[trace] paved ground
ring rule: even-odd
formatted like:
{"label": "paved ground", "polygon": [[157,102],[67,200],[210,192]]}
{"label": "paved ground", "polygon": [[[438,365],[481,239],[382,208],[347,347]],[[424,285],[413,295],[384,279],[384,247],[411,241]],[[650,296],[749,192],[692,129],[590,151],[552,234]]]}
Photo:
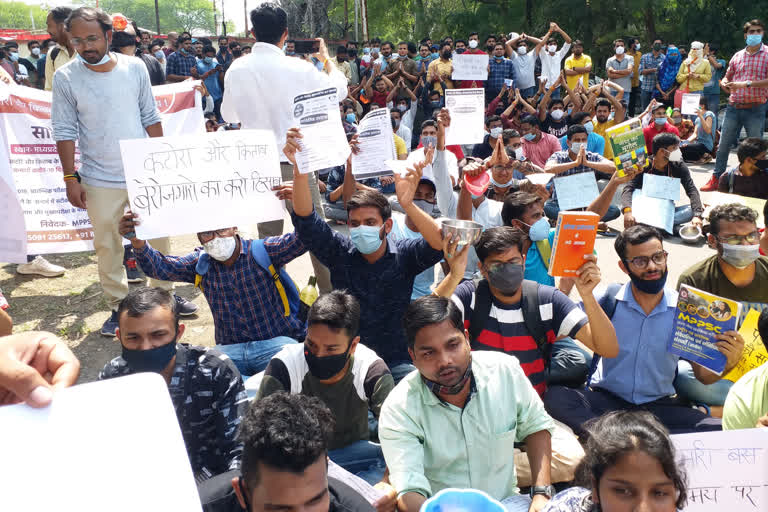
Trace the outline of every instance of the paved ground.
{"label": "paved ground", "polygon": [[[46,330],[57,334],[68,342],[82,362],[81,383],[95,380],[99,371],[108,360],[119,354],[120,342],[100,335],[99,330],[110,311],[101,293],[96,268],[96,258],[92,252],[49,256],[50,261],[68,268],[65,276],[53,279],[15,274],[15,264],[0,265],[0,286],[11,305],[9,312],[15,320],[15,331],[34,330]],[[183,340],[193,344],[213,345],[213,323],[205,298],[190,284],[178,284],[177,293],[201,306],[197,316],[184,319],[187,328]],[[669,255],[670,282],[674,285],[680,273],[695,262],[711,255],[712,251],[704,245],[694,246],[682,244],[679,239],[673,238],[664,242]],[[606,282],[626,282],[626,277],[617,266],[618,259],[613,249],[614,238],[598,237],[597,246],[601,271]],[[288,265],[288,271],[301,288],[306,283],[312,271],[309,257],[305,255]],[[197,245],[196,236],[190,235],[173,238],[172,254],[184,254]],[[710,176],[713,164],[702,166],[689,166],[697,186],[703,185]],[[246,236],[255,236],[255,226],[240,228]],[[609,224],[619,230],[623,228],[622,218]],[[703,192],[702,197],[706,205],[708,194]],[[731,153],[731,162],[735,162],[735,153]],[[339,231],[346,231],[345,226],[338,226]],[[681,192],[684,204],[688,198]],[[286,227],[290,229],[290,220],[286,220]]]}

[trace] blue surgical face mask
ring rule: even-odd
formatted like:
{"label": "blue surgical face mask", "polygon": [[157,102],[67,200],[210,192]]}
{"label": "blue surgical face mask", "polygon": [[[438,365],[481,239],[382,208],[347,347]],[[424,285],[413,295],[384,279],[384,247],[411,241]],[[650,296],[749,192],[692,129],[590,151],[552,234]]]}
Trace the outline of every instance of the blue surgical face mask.
{"label": "blue surgical face mask", "polygon": [[439,58],[439,54],[436,52],[434,52],[429,56],[433,59],[437,59]]}
{"label": "blue surgical face mask", "polygon": [[402,113],[404,112],[409,108],[405,105],[401,104],[397,106],[397,110],[398,110]]}
{"label": "blue surgical face mask", "polygon": [[126,362],[129,369],[134,372],[151,372],[158,373],[165,369],[176,354],[177,350],[176,339],[162,346],[146,350],[142,350],[122,348],[122,357]]}
{"label": "blue surgical face mask", "polygon": [[356,122],[356,118],[355,114],[351,113],[347,114],[346,115],[346,121],[351,124],[353,124]]}
{"label": "blue surgical face mask", "polygon": [[763,38],[763,34],[749,34],[746,38],[746,45],[749,46],[755,46],[761,43]]}
{"label": "blue surgical face mask", "polygon": [[527,141],[532,141],[536,138],[535,134],[529,133],[526,134],[522,137]]}
{"label": "blue surgical face mask", "polygon": [[435,101],[432,101],[430,102],[431,106],[433,109],[438,108],[441,106],[441,101],[439,100]]}
{"label": "blue surgical face mask", "polygon": [[594,125],[592,121],[591,120],[584,124],[584,126],[588,133],[592,133],[594,128]]}
{"label": "blue surgical face mask", "polygon": [[436,147],[437,140],[437,136],[422,136],[421,139],[422,146],[425,148],[429,147],[431,145],[432,147]]}
{"label": "blue surgical face mask", "polygon": [[495,127],[490,129],[490,136],[493,138],[497,138],[502,135],[503,129],[502,127]]}
{"label": "blue surgical face mask", "polygon": [[371,49],[369,48],[371,47],[364,47],[363,49],[363,53],[366,54],[370,54]]}
{"label": "blue surgical face mask", "polygon": [[158,60],[163,60],[165,57],[165,55],[163,51],[162,50],[158,50],[154,55]]}
{"label": "blue surgical face mask", "polygon": [[571,150],[574,154],[578,154],[583,146],[586,150],[586,144],[588,143],[582,142],[572,142],[571,145]]}
{"label": "blue surgical face mask", "polygon": [[350,237],[356,248],[363,254],[371,254],[380,248],[383,242],[381,235],[381,230],[382,226],[357,226],[349,229]]}
{"label": "blue surgical face mask", "polygon": [[14,62],[18,61],[19,57],[19,53],[17,52],[13,52],[9,53],[9,59]]}
{"label": "blue surgical face mask", "polygon": [[655,118],[654,121],[656,125],[662,126],[666,124],[667,118],[665,117],[657,117],[659,118]]}
{"label": "blue surgical face mask", "polygon": [[542,217],[532,225],[529,225],[521,221],[524,224],[530,228],[528,235],[530,240],[534,242],[541,241],[547,239],[549,235],[550,227],[549,223],[546,217]]}
{"label": "blue surgical face mask", "polygon": [[206,64],[210,64],[209,65],[213,63],[213,58],[211,57],[206,57],[203,59]]}
{"label": "blue surgical face mask", "polygon": [[76,53],[78,59],[84,63],[85,64],[87,64],[91,66],[97,66],[102,65],[110,61],[110,55],[108,51],[102,58],[99,62],[92,64],[88,62],[78,53]]}
{"label": "blue surgical face mask", "polygon": [[515,179],[514,178],[510,178],[509,182],[504,183],[500,183],[496,181],[492,176],[490,179],[490,183],[494,186],[500,188],[506,188],[510,186],[514,183]]}

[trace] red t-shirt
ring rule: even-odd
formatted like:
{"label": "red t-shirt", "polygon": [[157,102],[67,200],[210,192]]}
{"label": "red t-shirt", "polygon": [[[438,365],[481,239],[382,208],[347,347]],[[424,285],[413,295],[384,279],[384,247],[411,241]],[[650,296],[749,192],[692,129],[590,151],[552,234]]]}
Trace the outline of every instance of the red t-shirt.
{"label": "red t-shirt", "polygon": [[371,102],[376,104],[382,108],[386,108],[388,92],[380,92],[373,89],[372,94]]}
{"label": "red t-shirt", "polygon": [[643,129],[643,133],[645,140],[647,153],[652,155],[653,151],[653,147],[652,142],[655,136],[661,133],[671,133],[680,136],[678,129],[667,121],[661,130],[657,130],[655,122],[653,122],[648,126]]}

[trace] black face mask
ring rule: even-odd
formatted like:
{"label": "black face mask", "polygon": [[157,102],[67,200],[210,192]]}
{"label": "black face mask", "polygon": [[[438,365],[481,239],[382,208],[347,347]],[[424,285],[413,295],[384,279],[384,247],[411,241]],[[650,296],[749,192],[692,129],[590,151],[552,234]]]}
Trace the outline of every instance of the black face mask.
{"label": "black face mask", "polygon": [[309,370],[312,375],[320,380],[327,380],[341,372],[347,363],[350,347],[342,354],[320,357],[313,354],[305,345],[304,354]]}
{"label": "black face mask", "polygon": [[[651,280],[645,280],[629,271],[629,275],[632,283],[639,291],[648,294],[654,295],[660,292],[665,286],[668,274],[668,268],[659,279]],[[629,270],[629,263],[625,260],[624,263],[625,267]]]}
{"label": "black face mask", "polygon": [[759,159],[761,160],[756,160],[755,164],[758,169],[764,170],[768,169],[768,159]]}
{"label": "black face mask", "polygon": [[442,53],[442,57],[445,59],[450,59],[451,55],[451,52],[449,51],[445,51]]}
{"label": "black face mask", "polygon": [[458,54],[462,54],[467,50],[464,48],[458,48],[457,50],[456,48],[456,53]]}
{"label": "black face mask", "polygon": [[138,373],[143,372],[151,372],[158,373],[165,369],[177,352],[176,343],[176,335],[173,340],[164,345],[147,350],[139,350],[122,348],[122,357],[126,362],[130,370]]}

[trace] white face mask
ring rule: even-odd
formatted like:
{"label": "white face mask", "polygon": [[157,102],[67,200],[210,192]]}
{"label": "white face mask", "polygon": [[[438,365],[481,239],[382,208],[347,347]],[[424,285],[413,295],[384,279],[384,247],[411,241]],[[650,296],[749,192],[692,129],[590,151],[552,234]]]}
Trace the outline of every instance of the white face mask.
{"label": "white face mask", "polygon": [[31,51],[32,55],[37,56],[39,56],[41,52],[40,48],[38,47],[31,49]]}
{"label": "white face mask", "polygon": [[640,43],[636,43],[635,45],[635,49],[639,51],[641,49],[641,45]]}
{"label": "white face mask", "polygon": [[212,258],[221,262],[228,260],[233,254],[237,244],[234,236],[226,237],[217,237],[203,244],[206,253]]}
{"label": "white face mask", "polygon": [[578,154],[581,151],[582,147],[586,150],[586,147],[587,143],[583,142],[572,142],[571,145],[571,150],[574,154]]}
{"label": "white face mask", "polygon": [[548,45],[547,47],[547,51],[551,53],[552,53],[556,52],[557,48],[557,46],[555,45]]}
{"label": "white face mask", "polygon": [[564,112],[562,109],[555,109],[550,112],[551,116],[554,120],[558,121],[563,118]]}
{"label": "white face mask", "polygon": [[478,47],[478,41],[476,40],[470,40],[469,43],[469,47],[473,49]]}
{"label": "white face mask", "polygon": [[525,46],[521,46],[517,48],[517,53],[522,56],[522,55],[526,55],[527,51],[527,49]]}
{"label": "white face mask", "polygon": [[625,50],[623,46],[618,46],[620,47],[616,47],[615,51],[616,55],[620,55],[624,54]]}
{"label": "white face mask", "polygon": [[683,159],[682,153],[680,149],[678,148],[670,153],[667,159],[671,162],[681,162]]}
{"label": "white face mask", "polygon": [[493,138],[497,138],[502,135],[503,129],[502,127],[495,127],[490,129],[490,136]]}
{"label": "white face mask", "polygon": [[524,161],[525,159],[525,157],[523,153],[523,148],[521,147],[519,147],[515,149],[515,156],[518,161]]}

